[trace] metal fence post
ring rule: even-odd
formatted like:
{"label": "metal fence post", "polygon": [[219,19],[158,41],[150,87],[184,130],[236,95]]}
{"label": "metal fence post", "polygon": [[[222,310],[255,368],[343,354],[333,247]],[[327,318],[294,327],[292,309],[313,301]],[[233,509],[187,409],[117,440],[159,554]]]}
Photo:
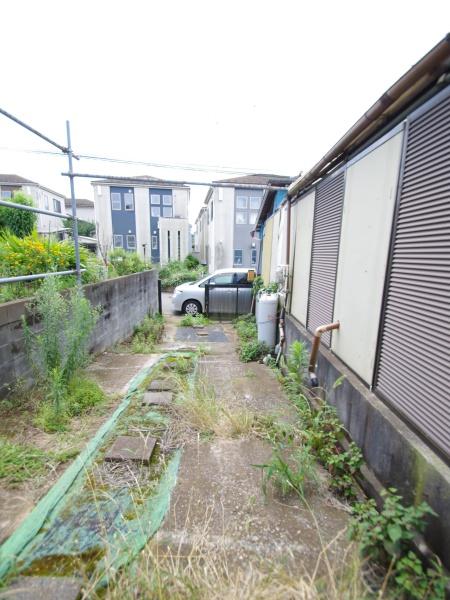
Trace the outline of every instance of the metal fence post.
{"label": "metal fence post", "polygon": [[68,120],[66,121],[67,141],[67,152],[69,167],[69,174],[71,198],[73,222],[73,238],[75,250],[75,255],[77,279],[78,284],[81,284],[81,272],[80,261],[79,244],[78,233],[77,212],[75,194],[74,186],[73,163],[73,153],[71,145],[70,128],[70,124]]}
{"label": "metal fence post", "polygon": [[209,311],[210,291],[210,287],[208,283],[206,283],[205,286],[205,313],[208,318],[209,315]]}
{"label": "metal fence post", "polygon": [[162,314],[162,294],[161,285],[161,281],[162,280],[158,279],[158,305],[159,313]]}

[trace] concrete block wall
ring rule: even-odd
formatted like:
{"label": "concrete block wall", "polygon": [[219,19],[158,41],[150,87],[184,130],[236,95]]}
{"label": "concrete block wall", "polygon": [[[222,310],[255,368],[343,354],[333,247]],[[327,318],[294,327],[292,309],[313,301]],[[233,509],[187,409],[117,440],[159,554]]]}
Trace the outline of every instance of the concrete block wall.
{"label": "concrete block wall", "polygon": [[[101,313],[90,340],[89,351],[95,354],[103,351],[132,334],[134,326],[143,320],[147,314],[158,312],[158,277],[156,269],[84,286],[85,295],[93,305],[101,307]],[[0,397],[6,396],[10,388],[20,379],[26,385],[33,384],[33,374],[26,356],[22,325],[22,315],[27,315],[30,325],[35,332],[39,329],[39,322],[33,322],[25,309],[30,299],[13,301],[0,305]]]}
{"label": "concrete block wall", "polygon": [[[330,351],[321,344],[316,372],[320,387],[325,390],[327,401],[335,407],[339,417],[352,438],[361,449],[368,467],[378,481],[385,487],[394,487],[400,492],[406,504],[417,504],[425,500],[439,516],[430,519],[425,535],[425,539],[433,551],[438,554],[446,567],[450,569],[450,522],[449,518],[450,496],[450,467],[403,421],[393,411],[368,389],[366,385]],[[294,317],[286,316],[286,350],[296,340],[304,341],[309,349],[313,337]],[[339,386],[333,386],[341,375],[345,376]]]}

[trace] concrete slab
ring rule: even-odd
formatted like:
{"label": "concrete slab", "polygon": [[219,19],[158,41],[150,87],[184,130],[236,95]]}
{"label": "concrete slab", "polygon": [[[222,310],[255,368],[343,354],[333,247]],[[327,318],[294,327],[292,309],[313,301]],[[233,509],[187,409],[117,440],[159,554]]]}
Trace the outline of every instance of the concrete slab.
{"label": "concrete slab", "polygon": [[142,405],[146,406],[155,405],[169,405],[172,401],[173,393],[166,391],[157,392],[153,390],[152,392],[148,392],[143,395]]}
{"label": "concrete slab", "polygon": [[348,511],[326,491],[326,473],[318,467],[318,476],[323,483],[312,484],[308,492],[309,509],[294,495],[283,498],[270,487],[266,497],[263,492],[261,482],[261,471],[253,465],[268,463],[272,450],[268,444],[258,439],[241,438],[236,440],[216,440],[210,443],[190,444],[184,448],[176,486],[171,501],[170,510],[156,538],[163,552],[165,547],[177,548],[187,555],[198,542],[200,534],[202,542],[213,554],[219,547],[221,555],[226,554],[228,565],[256,564],[259,559],[281,563],[297,571],[312,573],[325,546],[336,538],[326,553],[331,563],[338,561],[344,554],[348,543],[344,532],[348,522]]}
{"label": "concrete slab", "polygon": [[149,391],[175,391],[176,387],[175,383],[172,381],[165,379],[159,379],[151,381],[147,389]]}
{"label": "concrete slab", "polygon": [[104,457],[106,461],[120,461],[129,460],[138,461],[148,465],[156,442],[156,439],[151,437],[143,437],[119,436],[114,442]]}
{"label": "concrete slab", "polygon": [[0,593],[0,597],[8,598],[10,600],[76,600],[81,591],[81,580],[75,578],[65,577],[19,577],[5,590],[4,595]]}
{"label": "concrete slab", "polygon": [[180,327],[177,329],[175,339],[179,341],[190,342],[198,341],[199,336],[207,339],[208,342],[220,343],[224,343],[229,341],[228,337],[225,334],[222,325],[209,325],[209,326],[199,329],[192,327]]}

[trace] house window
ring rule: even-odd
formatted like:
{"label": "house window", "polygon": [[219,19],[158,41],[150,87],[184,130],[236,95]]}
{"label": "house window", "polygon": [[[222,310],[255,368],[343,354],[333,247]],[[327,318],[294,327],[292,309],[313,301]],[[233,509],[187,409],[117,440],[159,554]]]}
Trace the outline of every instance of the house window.
{"label": "house window", "polygon": [[256,265],[257,255],[257,251],[256,249],[252,249],[251,252],[251,264],[252,266]]}
{"label": "house window", "polygon": [[254,211],[250,211],[249,214],[249,224],[253,225],[253,224],[257,223],[256,222],[257,215],[258,213]]}
{"label": "house window", "polygon": [[1,192],[1,195],[2,199],[11,199],[12,197],[12,191],[8,190],[5,190]]}
{"label": "house window", "polygon": [[160,195],[158,194],[151,194],[150,199],[151,197],[151,204],[156,205],[154,204],[159,205],[160,203]]}
{"label": "house window", "polygon": [[250,197],[249,208],[255,210],[259,210],[261,202],[261,198],[259,197]]}
{"label": "house window", "polygon": [[137,249],[136,248],[136,240],[135,235],[127,235],[127,245],[128,249],[133,250]]}
{"label": "house window", "polygon": [[112,192],[111,195],[111,204],[112,210],[121,210],[121,194],[116,192]]}
{"label": "house window", "polygon": [[44,195],[44,206],[45,210],[49,210],[49,199],[48,195]]}
{"label": "house window", "polygon": [[113,239],[113,244],[115,248],[123,248],[123,235],[121,234],[114,234]]}
{"label": "house window", "polygon": [[248,201],[248,200],[247,196],[237,196],[236,201],[236,208],[239,209],[247,209]]}
{"label": "house window", "polygon": [[53,199],[53,208],[55,212],[61,212],[61,203],[58,199],[54,198]]}
{"label": "house window", "polygon": [[160,206],[152,206],[151,209],[151,216],[154,217],[160,217]]}
{"label": "house window", "polygon": [[133,211],[134,209],[134,194],[129,192],[124,194],[124,207],[126,211]]}
{"label": "house window", "polygon": [[163,195],[163,205],[168,206],[172,206],[172,196],[168,195]]}
{"label": "house window", "polygon": [[154,235],[152,237],[152,250],[156,250],[158,247],[158,236]]}
{"label": "house window", "polygon": [[234,250],[234,264],[238,265],[242,265],[243,263],[243,251],[240,249],[236,250]]}
{"label": "house window", "polygon": [[170,206],[164,206],[163,209],[163,217],[172,217],[172,207]]}
{"label": "house window", "polygon": [[236,214],[236,224],[247,224],[247,213],[242,211],[237,211]]}

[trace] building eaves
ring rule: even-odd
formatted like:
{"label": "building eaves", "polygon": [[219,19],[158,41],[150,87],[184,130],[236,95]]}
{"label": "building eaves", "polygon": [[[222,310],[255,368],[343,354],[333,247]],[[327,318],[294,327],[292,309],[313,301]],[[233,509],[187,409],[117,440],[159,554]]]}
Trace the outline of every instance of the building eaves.
{"label": "building eaves", "polygon": [[13,174],[0,174],[0,185],[40,185],[35,182],[17,175]]}
{"label": "building eaves", "polygon": [[[81,199],[77,198],[76,201],[76,206],[80,208],[94,208],[94,203],[92,200],[86,199]],[[70,197],[65,199],[65,204],[66,208],[71,208],[72,204]]]}
{"label": "building eaves", "polygon": [[213,183],[226,183],[265,185],[271,184],[276,185],[284,185],[289,184],[295,179],[289,176],[270,174],[248,174],[250,175],[241,176],[227,179],[219,180],[214,181]]}
{"label": "building eaves", "polygon": [[450,34],[447,34],[443,39],[404,74],[366,111],[344,135],[309,171],[296,179],[289,188],[289,196],[294,197],[320,179],[351,155],[390,124],[394,125],[396,119],[425,93],[437,85],[448,85],[448,74],[450,70]]}

